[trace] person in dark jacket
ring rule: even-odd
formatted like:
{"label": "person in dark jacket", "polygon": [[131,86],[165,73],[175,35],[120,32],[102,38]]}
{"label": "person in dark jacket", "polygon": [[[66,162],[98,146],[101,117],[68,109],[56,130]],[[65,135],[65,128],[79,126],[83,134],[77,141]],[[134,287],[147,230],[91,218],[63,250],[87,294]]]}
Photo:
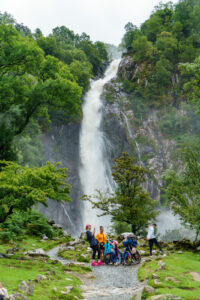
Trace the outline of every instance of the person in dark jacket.
{"label": "person in dark jacket", "polygon": [[[91,225],[87,224],[86,227],[86,233],[87,239],[93,251],[91,265],[94,266],[100,265],[104,265],[105,264],[101,262],[100,257],[100,251],[99,244],[96,238],[95,237],[95,227],[92,234],[91,229]],[[96,251],[97,253],[98,251],[98,263],[95,262]]]}

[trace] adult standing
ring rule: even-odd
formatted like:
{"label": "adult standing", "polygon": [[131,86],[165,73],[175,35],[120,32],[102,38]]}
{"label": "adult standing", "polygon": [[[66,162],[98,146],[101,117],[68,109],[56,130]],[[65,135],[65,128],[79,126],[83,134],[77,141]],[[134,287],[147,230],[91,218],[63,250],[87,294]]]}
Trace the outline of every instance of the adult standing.
{"label": "adult standing", "polygon": [[[105,264],[101,262],[100,257],[100,250],[97,239],[95,237],[95,227],[92,233],[91,230],[91,225],[87,224],[89,225],[86,225],[86,233],[87,239],[93,251],[91,265],[94,266],[100,265],[104,265]],[[98,263],[95,262],[96,251],[97,253],[98,251]]]}
{"label": "adult standing", "polygon": [[157,226],[155,223],[151,225],[148,230],[147,241],[148,239],[149,243],[150,257],[152,254],[153,244],[155,244],[159,249],[161,254],[163,254],[164,253],[160,245],[155,236],[155,230],[157,227]]}
{"label": "adult standing", "polygon": [[98,241],[100,249],[100,257],[102,262],[102,258],[104,257],[104,253],[105,245],[107,242],[107,237],[105,233],[104,235],[104,227],[102,226],[100,226],[100,231],[96,236],[97,241]]}

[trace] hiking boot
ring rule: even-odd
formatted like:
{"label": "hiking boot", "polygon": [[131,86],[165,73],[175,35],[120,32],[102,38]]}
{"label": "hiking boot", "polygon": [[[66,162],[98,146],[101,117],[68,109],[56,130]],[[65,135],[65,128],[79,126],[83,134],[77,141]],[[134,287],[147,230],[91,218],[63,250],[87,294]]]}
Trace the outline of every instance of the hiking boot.
{"label": "hiking boot", "polygon": [[104,264],[104,263],[100,261],[96,264],[99,265],[103,266]]}
{"label": "hiking boot", "polygon": [[93,262],[92,261],[91,266],[97,266],[99,264],[95,262]]}

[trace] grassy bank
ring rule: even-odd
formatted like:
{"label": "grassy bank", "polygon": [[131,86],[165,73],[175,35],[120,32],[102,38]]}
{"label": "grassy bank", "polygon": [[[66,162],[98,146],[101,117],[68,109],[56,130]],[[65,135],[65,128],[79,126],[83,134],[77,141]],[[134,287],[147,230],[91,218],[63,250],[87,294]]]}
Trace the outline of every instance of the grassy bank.
{"label": "grassy bank", "polygon": [[[162,262],[166,264],[165,265],[164,269],[158,271],[158,267],[160,258],[153,260],[150,262],[145,262],[139,269],[138,274],[139,281],[148,280],[147,284],[155,288],[156,290],[155,294],[172,294],[181,297],[181,299],[185,299],[192,300],[200,299],[200,255],[189,252],[183,252],[182,254],[178,254],[178,253],[168,256],[162,258]],[[143,293],[143,299],[147,299],[150,295]]]}
{"label": "grassy bank", "polygon": [[[60,262],[51,260],[46,257],[27,257],[25,254],[26,251],[41,248],[45,251],[65,242],[65,243],[72,239],[68,236],[55,241],[50,239],[43,241],[36,237],[29,237],[20,242],[9,244],[0,244],[0,253],[12,253],[10,258],[0,258],[0,280],[7,289],[10,295],[11,294],[19,292],[29,299],[38,299],[42,300],[57,299],[82,299],[80,286],[81,284],[80,275],[90,271],[90,268],[86,266],[70,264],[70,265],[63,266]],[[34,287],[32,295],[28,295],[27,292],[20,290],[19,286],[23,281],[30,282],[29,280],[31,280],[35,287]]]}

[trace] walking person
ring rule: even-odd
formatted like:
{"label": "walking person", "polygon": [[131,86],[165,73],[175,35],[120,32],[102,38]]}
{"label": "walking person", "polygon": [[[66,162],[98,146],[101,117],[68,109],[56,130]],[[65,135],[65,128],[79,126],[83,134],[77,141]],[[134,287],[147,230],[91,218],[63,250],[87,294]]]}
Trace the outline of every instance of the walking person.
{"label": "walking person", "polygon": [[152,256],[153,243],[154,244],[159,248],[161,254],[165,254],[164,253],[160,245],[155,236],[155,230],[157,227],[157,226],[155,223],[151,225],[148,230],[147,241],[148,239],[149,243],[150,256]]}
{"label": "walking person", "polygon": [[[95,227],[92,233],[91,230],[91,225],[87,224],[86,227],[86,233],[87,239],[93,251],[91,265],[94,266],[101,265],[105,265],[103,264],[105,263],[101,262],[100,257],[100,250],[98,242],[96,238],[95,237]],[[98,263],[95,262],[96,251],[97,253],[98,251]]]}
{"label": "walking person", "polygon": [[105,233],[104,235],[104,227],[102,226],[100,226],[100,231],[96,236],[97,241],[99,242],[100,252],[100,258],[102,262],[104,255],[105,244],[107,243],[107,237]]}

